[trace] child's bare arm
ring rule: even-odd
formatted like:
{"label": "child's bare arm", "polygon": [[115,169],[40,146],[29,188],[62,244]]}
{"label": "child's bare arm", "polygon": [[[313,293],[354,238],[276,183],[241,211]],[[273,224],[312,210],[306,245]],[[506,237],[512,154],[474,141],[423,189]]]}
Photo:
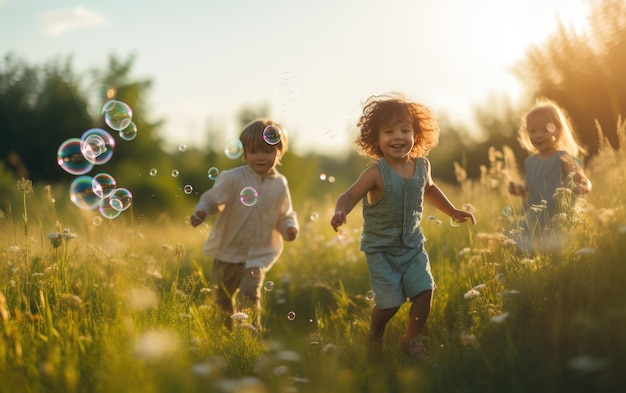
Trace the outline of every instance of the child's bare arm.
{"label": "child's bare arm", "polygon": [[364,171],[353,185],[342,194],[341,194],[336,203],[335,211],[330,223],[334,230],[337,231],[339,227],[347,222],[347,216],[358,202],[371,190],[380,186],[379,183],[380,174],[379,169],[375,166],[371,166]]}

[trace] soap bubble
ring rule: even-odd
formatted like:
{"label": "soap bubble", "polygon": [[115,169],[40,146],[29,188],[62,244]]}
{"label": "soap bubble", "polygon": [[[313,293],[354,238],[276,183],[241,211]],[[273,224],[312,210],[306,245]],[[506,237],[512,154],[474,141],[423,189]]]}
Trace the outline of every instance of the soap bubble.
{"label": "soap bubble", "polygon": [[92,182],[93,192],[100,198],[104,198],[110,196],[116,188],[116,180],[110,174],[104,173],[99,173],[94,176]]}
{"label": "soap bubble", "polygon": [[154,176],[153,177],[157,175],[158,173],[157,169],[155,168],[151,168],[149,172],[150,176]]}
{"label": "soap bubble", "polygon": [[264,290],[267,292],[271,292],[274,288],[275,285],[274,284],[272,281],[267,281],[264,286]]}
{"label": "soap bubble", "polygon": [[184,144],[180,144],[178,148],[179,151],[181,152],[185,152],[187,150],[187,146]]}
{"label": "soap bubble", "polygon": [[137,128],[136,124],[134,122],[130,121],[128,126],[125,128],[119,131],[119,134],[120,138],[126,141],[130,141],[136,138],[138,129]]}
{"label": "soap bubble", "polygon": [[501,212],[503,216],[511,216],[509,215],[513,214],[513,210],[510,206],[506,206],[504,207],[503,207]]}
{"label": "soap bubble", "polygon": [[450,218],[449,222],[452,227],[459,227],[460,225],[460,223],[456,222],[454,219]]}
{"label": "soap bubble", "polygon": [[230,159],[237,159],[241,157],[243,153],[243,147],[242,142],[238,139],[232,139],[226,142],[224,152],[226,156]]}
{"label": "soap bubble", "polygon": [[188,184],[189,185],[185,185],[183,189],[184,189],[185,194],[189,194],[188,195],[192,193],[193,191],[193,186],[192,186]]}
{"label": "soap bubble", "polygon": [[369,301],[373,301],[375,297],[375,292],[371,290],[367,292],[365,298]]}
{"label": "soap bubble", "polygon": [[123,102],[115,100],[110,100],[104,104],[102,111],[104,116],[105,123],[112,129],[118,131],[124,130],[127,126],[128,127],[132,119],[133,114],[130,106]]}
{"label": "soap bubble", "polygon": [[99,135],[89,135],[81,144],[81,152],[86,159],[91,162],[106,151],[105,140]]}
{"label": "soap bubble", "polygon": [[211,167],[208,171],[208,178],[213,181],[216,180],[219,174],[219,169],[215,167]]}
{"label": "soap bubble", "polygon": [[110,200],[110,205],[116,210],[120,211],[120,212],[127,209],[131,206],[132,202],[132,193],[128,189],[124,188],[118,188],[113,191],[109,198]]}
{"label": "soap bubble", "polygon": [[93,168],[93,164],[86,159],[81,151],[81,140],[78,138],[69,138],[60,145],[57,152],[57,163],[61,168],[70,174],[75,175],[82,175],[88,173]]}
{"label": "soap bubble", "polygon": [[179,171],[175,169],[176,170],[172,170],[171,175],[173,177],[178,177],[179,175]]}
{"label": "soap bubble", "polygon": [[296,315],[297,314],[293,311],[291,311],[287,313],[287,318],[288,320],[293,321],[295,319]]}
{"label": "soap bubble", "polygon": [[118,217],[121,213],[121,211],[114,209],[111,204],[111,199],[112,198],[109,197],[101,199],[100,200],[98,207],[100,214],[104,217],[108,219],[113,219]]}
{"label": "soap bubble", "polygon": [[92,177],[84,175],[74,179],[70,186],[69,192],[71,201],[79,208],[85,210],[92,210],[97,207],[100,199],[94,192],[92,185]]}
{"label": "soap bubble", "polygon": [[252,206],[257,203],[258,199],[258,194],[256,190],[252,187],[246,187],[241,190],[240,195],[240,202],[246,206]]}
{"label": "soap bubble", "polygon": [[107,163],[112,158],[115,146],[115,139],[106,131],[99,128],[93,128],[84,132],[81,137],[81,151],[88,151],[89,153],[90,148],[86,148],[88,141],[92,141],[101,139],[104,144],[101,149],[101,151],[95,156],[91,158],[92,152],[84,156],[88,161],[95,165],[101,165]]}
{"label": "soap bubble", "polygon": [[263,138],[265,142],[271,145],[275,145],[279,143],[281,139],[281,131],[279,127],[275,125],[269,125],[264,129],[263,134]]}

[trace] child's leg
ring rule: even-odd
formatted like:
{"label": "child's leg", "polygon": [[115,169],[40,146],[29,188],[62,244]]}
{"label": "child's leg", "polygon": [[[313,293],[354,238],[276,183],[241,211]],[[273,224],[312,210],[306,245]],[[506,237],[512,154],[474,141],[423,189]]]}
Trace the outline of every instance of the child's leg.
{"label": "child's leg", "polygon": [[220,261],[216,259],[214,261],[212,273],[212,281],[215,294],[215,300],[219,310],[224,314],[224,324],[228,329],[232,329],[232,322],[231,317],[234,312],[234,296],[240,279],[238,271],[243,269],[243,264],[233,264]]}
{"label": "child's leg", "polygon": [[370,330],[368,334],[368,340],[378,343],[382,343],[383,338],[385,329],[387,324],[392,317],[396,314],[400,307],[396,307],[385,309],[381,309],[376,306],[372,307],[371,317]]}
{"label": "child's leg", "polygon": [[410,340],[420,335],[424,327],[431,308],[433,296],[433,290],[427,290],[420,293],[412,299],[412,303],[409,312],[409,317],[406,331],[402,339],[403,340]]}
{"label": "child's leg", "polygon": [[253,326],[260,330],[261,326],[261,289],[265,276],[265,272],[263,269],[253,268],[246,268],[239,286],[239,311],[247,311],[252,313],[252,318],[251,322]]}

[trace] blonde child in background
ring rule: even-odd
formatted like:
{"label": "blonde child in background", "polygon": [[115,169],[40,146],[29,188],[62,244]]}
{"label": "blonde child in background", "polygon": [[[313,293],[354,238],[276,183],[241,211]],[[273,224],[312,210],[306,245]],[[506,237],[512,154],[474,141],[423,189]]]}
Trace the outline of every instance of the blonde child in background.
{"label": "blonde child in background", "polygon": [[408,101],[401,95],[372,96],[366,103],[358,123],[360,133],[356,141],[360,155],[378,160],[375,164],[365,169],[355,183],[338,198],[331,224],[335,231],[346,222],[347,216],[357,203],[361,200],[364,220],[361,241],[361,249],[365,254],[375,298],[375,304],[371,312],[371,320],[368,338],[372,348],[380,350],[386,325],[408,298],[411,303],[406,331],[400,340],[400,349],[412,357],[418,357],[425,352],[421,335],[430,311],[435,285],[420,226],[424,198],[458,223],[470,220],[474,225],[476,221],[472,213],[457,209],[448,199],[432,179],[430,163],[425,157],[438,142],[439,129],[435,119],[428,108],[420,104]]}
{"label": "blonde child in background", "polygon": [[[293,209],[287,179],[275,169],[287,148],[288,142],[286,133],[270,119],[258,119],[248,124],[239,136],[247,164],[220,173],[212,188],[202,194],[190,221],[194,227],[203,222],[206,217],[219,213],[204,246],[204,254],[213,257],[212,282],[217,305],[224,315],[227,328],[233,327],[231,317],[235,311],[251,311],[257,316],[253,321],[256,328],[261,328],[261,289],[266,273],[277,260],[283,249],[283,240],[292,241],[296,239],[299,228],[296,214]],[[243,203],[240,192],[247,187],[253,188],[258,194],[258,199]],[[279,140],[272,139],[268,141],[264,134],[267,127],[278,127],[268,131],[274,137],[279,136]],[[234,308],[238,294],[238,308]]]}
{"label": "blonde child in background", "polygon": [[525,183],[509,182],[509,193],[524,198],[525,215],[521,235],[518,239],[520,247],[528,251],[535,250],[553,251],[558,249],[561,243],[558,234],[550,229],[550,223],[554,216],[567,208],[562,201],[570,201],[569,193],[584,195],[591,191],[592,185],[583,171],[580,159],[585,150],[577,143],[571,123],[565,111],[553,101],[541,98],[537,101],[522,118],[518,139],[522,147],[530,153],[524,163]]}

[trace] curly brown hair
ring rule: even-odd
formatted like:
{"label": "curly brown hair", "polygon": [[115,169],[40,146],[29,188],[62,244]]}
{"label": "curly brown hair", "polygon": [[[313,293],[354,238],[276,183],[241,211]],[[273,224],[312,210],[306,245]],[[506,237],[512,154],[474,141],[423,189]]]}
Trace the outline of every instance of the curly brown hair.
{"label": "curly brown hair", "polygon": [[438,143],[439,133],[439,127],[433,114],[426,106],[408,100],[403,96],[395,94],[387,95],[372,96],[365,102],[362,114],[357,124],[360,129],[360,133],[355,142],[361,155],[369,158],[378,159],[383,155],[378,143],[380,129],[383,125],[405,119],[410,119],[414,130],[414,145],[410,154],[411,158],[426,156]]}

